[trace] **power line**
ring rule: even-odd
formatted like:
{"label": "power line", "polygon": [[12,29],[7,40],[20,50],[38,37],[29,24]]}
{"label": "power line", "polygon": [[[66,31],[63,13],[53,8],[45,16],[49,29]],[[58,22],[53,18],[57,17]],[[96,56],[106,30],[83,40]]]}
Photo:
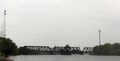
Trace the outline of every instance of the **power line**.
{"label": "power line", "polygon": [[[47,34],[59,34],[59,33],[56,33],[54,32],[54,33],[49,33],[49,32],[41,32],[41,31],[36,31],[36,30],[28,30],[28,29],[18,28],[19,27],[9,26],[9,25],[7,25],[7,28],[19,29],[18,30],[27,31],[28,32],[28,31],[31,31],[31,32],[37,32],[37,33],[39,32],[39,33],[47,33]],[[88,34],[88,33],[95,33],[95,32],[88,32],[88,33],[85,32],[85,33],[82,32],[82,33],[75,33],[75,34]],[[69,33],[64,33],[65,36],[67,34],[70,35]],[[62,34],[60,33],[60,34]],[[73,35],[73,34],[72,35]]]}
{"label": "power line", "polygon": [[44,36],[46,35],[41,35],[29,33],[23,32],[12,30],[7,30],[10,31],[15,32],[28,35],[40,36]]}
{"label": "power line", "polygon": [[[65,34],[63,33],[63,34],[56,34],[56,33],[52,33],[52,34],[48,33],[46,31],[45,33],[41,32],[41,33],[43,33],[43,35],[42,34],[41,35],[39,34],[32,33],[36,31],[33,31],[33,30],[23,29],[23,28],[18,28],[19,27],[9,26],[7,25],[7,27],[8,29],[7,30],[8,30],[8,34],[9,34],[9,31],[11,33],[12,32],[12,34],[9,35],[20,36],[20,37],[24,37],[24,38],[31,38],[34,39],[35,36],[35,39],[40,39],[40,38],[36,38],[36,37],[48,37],[51,38],[52,37],[53,38],[53,37],[56,38],[57,37],[57,38],[68,38],[71,39],[71,38],[77,38],[77,39],[81,39],[82,38],[82,39],[90,39],[91,38],[97,37],[96,35],[98,34],[90,32],[90,33],[82,33],[82,34],[79,34],[79,33],[75,34],[74,33],[72,34],[72,33]],[[13,31],[14,33],[22,34],[22,35],[15,35],[15,34],[13,34]],[[30,33],[28,31],[32,31]],[[25,35],[29,35],[29,36],[25,36]],[[29,37],[29,36],[33,36],[33,37]],[[46,32],[47,34],[45,34]],[[12,28],[14,28],[12,29]],[[20,30],[18,31],[18,30]],[[70,34],[68,35],[68,34]],[[11,29],[12,29],[12,30]],[[13,29],[14,29],[14,30]],[[40,32],[39,32],[40,33]],[[24,35],[24,36],[23,35]]]}
{"label": "power line", "polygon": [[[36,39],[36,40],[51,40],[51,39],[64,39],[64,38],[43,38],[42,37],[40,38],[40,37],[30,37],[30,36],[16,35],[16,34],[11,34],[11,33],[8,33],[9,35],[15,36],[15,37],[19,37],[24,39],[24,38],[27,38],[27,39]],[[94,37],[93,38],[77,38],[77,40],[86,40],[86,39],[93,39]],[[67,38],[72,40],[71,38]],[[76,38],[74,40],[75,41]],[[65,39],[66,40],[66,39]],[[64,41],[64,40],[63,41]]]}
{"label": "power line", "polygon": [[70,35],[58,35],[60,34],[56,35],[42,35],[29,33],[23,32],[13,30],[9,30],[7,31],[11,31],[15,33],[17,32],[18,33],[22,34],[26,35],[24,34],[29,35],[35,36],[48,37],[95,37],[96,35],[97,34],[85,35],[81,35],[83,36],[77,35],[72,36]]}
{"label": "power line", "polygon": [[113,40],[120,40],[120,39],[118,39],[107,36],[104,35],[103,38],[105,38]]}
{"label": "power line", "polygon": [[115,38],[120,38],[119,36],[116,36],[105,33],[101,33],[103,34],[104,37],[104,35],[109,37],[112,38],[110,37]]}
{"label": "power line", "polygon": [[36,38],[27,36],[19,35],[8,33],[10,35],[22,38],[25,38],[32,39],[30,38],[35,39],[39,39],[41,38]]}
{"label": "power line", "polygon": [[120,37],[116,36],[111,35],[113,36],[103,33],[103,37],[110,38],[108,39],[120,40]]}
{"label": "power line", "polygon": [[119,40],[114,40],[104,37],[102,37],[102,39],[107,41],[110,42],[110,41],[115,42],[119,42]]}
{"label": "power line", "polygon": [[59,36],[57,37],[61,36],[66,37],[64,36],[69,37],[88,37],[95,36],[97,34],[95,33],[84,35],[80,35],[82,34],[76,35],[77,34],[73,35],[68,35],[62,34],[64,35],[58,34],[48,34],[42,33],[45,35],[40,34],[42,35],[38,34],[36,34],[32,32],[29,33],[25,31],[20,31],[22,30],[18,31],[14,30],[16,29],[12,30],[14,29],[10,30],[12,29],[8,29],[7,28],[8,32],[10,32],[8,31],[15,32],[28,35],[40,36],[51,37],[55,37]]}

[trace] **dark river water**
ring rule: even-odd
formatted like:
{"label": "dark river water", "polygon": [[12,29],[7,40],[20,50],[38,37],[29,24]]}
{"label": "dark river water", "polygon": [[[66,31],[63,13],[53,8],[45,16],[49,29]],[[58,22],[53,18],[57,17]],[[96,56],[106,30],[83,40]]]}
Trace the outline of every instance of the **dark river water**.
{"label": "dark river water", "polygon": [[15,61],[120,61],[120,56],[103,56],[89,55],[20,55],[16,56],[10,56],[11,59]]}

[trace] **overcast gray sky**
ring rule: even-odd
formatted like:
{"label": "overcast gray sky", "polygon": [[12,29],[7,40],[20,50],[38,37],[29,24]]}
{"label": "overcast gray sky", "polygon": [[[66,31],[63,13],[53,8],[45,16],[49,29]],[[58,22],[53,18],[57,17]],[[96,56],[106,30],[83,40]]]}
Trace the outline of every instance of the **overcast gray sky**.
{"label": "overcast gray sky", "polygon": [[101,44],[108,43],[113,43],[120,42],[120,0],[0,0],[0,26],[2,26],[3,22],[4,9],[5,11],[6,9],[6,31],[7,37],[11,38],[18,46],[30,45],[43,46],[49,46],[53,47],[54,45],[59,46],[63,46],[67,44],[68,44],[71,46],[80,46],[81,48],[86,47],[92,47],[98,45],[99,35],[98,37],[99,33],[98,30],[101,29]]}

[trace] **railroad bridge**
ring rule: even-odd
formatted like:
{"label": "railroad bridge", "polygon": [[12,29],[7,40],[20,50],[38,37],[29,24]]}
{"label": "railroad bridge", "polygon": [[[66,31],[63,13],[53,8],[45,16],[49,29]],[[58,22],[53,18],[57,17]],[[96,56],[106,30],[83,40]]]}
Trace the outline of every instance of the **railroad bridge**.
{"label": "railroad bridge", "polygon": [[68,45],[64,46],[55,46],[52,48],[51,48],[48,46],[24,46],[24,50],[23,51],[28,53],[32,53],[43,54],[58,54],[62,52],[66,52],[64,51],[70,52],[74,54],[79,54],[88,53],[92,53],[93,52],[93,48],[91,47],[84,47],[82,51],[81,51],[80,47],[71,47]]}
{"label": "railroad bridge", "polygon": [[83,49],[84,53],[93,53],[93,47],[84,47]]}

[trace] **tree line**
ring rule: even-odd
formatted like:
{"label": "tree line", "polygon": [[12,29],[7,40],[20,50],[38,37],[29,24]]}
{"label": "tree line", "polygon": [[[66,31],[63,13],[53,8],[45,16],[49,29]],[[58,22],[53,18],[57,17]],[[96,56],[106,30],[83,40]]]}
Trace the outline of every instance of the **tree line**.
{"label": "tree line", "polygon": [[105,45],[95,46],[93,49],[93,51],[95,55],[120,55],[120,43],[116,43],[112,44],[108,43],[103,44]]}
{"label": "tree line", "polygon": [[[10,55],[16,55],[23,54],[27,54],[26,51],[26,50],[30,50],[23,47],[19,47],[18,49],[17,45],[13,42],[14,41],[9,38],[1,37],[0,38],[0,51],[1,55],[6,56],[4,57],[8,57]],[[98,46],[95,46],[93,49],[94,54],[97,55],[120,55],[120,43],[113,43],[115,44],[106,43],[106,44]]]}

